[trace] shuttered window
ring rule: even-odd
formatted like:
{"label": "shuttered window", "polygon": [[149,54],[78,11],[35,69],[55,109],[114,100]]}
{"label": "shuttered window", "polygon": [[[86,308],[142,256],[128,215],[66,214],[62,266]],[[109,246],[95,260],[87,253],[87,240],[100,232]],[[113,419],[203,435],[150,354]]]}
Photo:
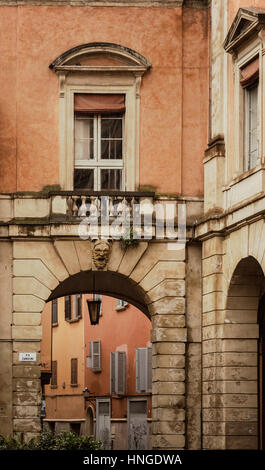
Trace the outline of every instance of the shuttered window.
{"label": "shuttered window", "polygon": [[115,310],[118,311],[123,310],[128,306],[128,302],[125,301],[120,299],[117,299],[116,302],[116,306]]}
{"label": "shuttered window", "polygon": [[91,367],[94,372],[100,372],[101,370],[101,345],[100,341],[92,341],[91,344],[91,351],[92,367]]}
{"label": "shuttered window", "polygon": [[83,317],[82,316],[82,295],[80,294],[76,294],[78,295],[74,295],[73,300],[73,309],[74,317],[75,319]]}
{"label": "shuttered window", "polygon": [[53,324],[58,324],[58,304],[57,299],[53,300],[52,301],[52,324],[55,325]]}
{"label": "shuttered window", "polygon": [[137,348],[136,351],[136,393],[152,393],[152,350],[151,346],[146,348]]}
{"label": "shuttered window", "polygon": [[51,386],[53,387],[57,387],[57,361],[52,361],[51,364],[51,369],[52,373],[51,380]]}
{"label": "shuttered window", "polygon": [[126,391],[126,352],[116,351],[118,352],[110,352],[110,388],[111,394],[124,395]]}
{"label": "shuttered window", "polygon": [[256,166],[259,154],[259,58],[256,57],[244,67],[241,70],[241,78],[240,82],[244,92],[244,155],[245,159],[244,164],[244,169],[248,170]]}
{"label": "shuttered window", "polygon": [[78,359],[76,358],[72,358],[71,361],[71,386],[74,386],[78,384]]}
{"label": "shuttered window", "polygon": [[244,141],[245,149],[245,171],[255,167],[257,163],[258,158],[259,146],[259,114],[258,99],[258,82],[256,84],[250,87],[245,88],[244,92],[245,94],[245,143]]}
{"label": "shuttered window", "polygon": [[71,320],[71,296],[66,296],[65,299],[65,320]]}

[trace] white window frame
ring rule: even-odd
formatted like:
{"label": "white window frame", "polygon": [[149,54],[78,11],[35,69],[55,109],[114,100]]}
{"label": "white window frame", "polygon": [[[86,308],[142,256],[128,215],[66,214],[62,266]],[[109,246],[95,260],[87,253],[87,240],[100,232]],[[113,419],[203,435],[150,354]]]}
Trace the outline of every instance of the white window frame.
{"label": "white window frame", "polygon": [[[59,115],[60,175],[60,185],[62,190],[73,190],[74,154],[74,93],[103,94],[121,94],[125,95],[124,149],[124,191],[135,191],[139,185],[139,148],[140,120],[140,92],[142,75],[153,66],[148,60],[138,52],[118,44],[99,42],[80,45],[66,51],[54,60],[48,67],[59,76]],[[114,61],[113,65],[99,64],[101,56],[104,60],[106,55]],[[93,64],[93,59],[89,65],[82,64],[83,57],[93,58],[97,56],[97,64]]]}
{"label": "white window frame", "polygon": [[[80,78],[80,85],[71,84],[71,73],[66,79],[63,93],[60,99],[60,108],[59,112],[60,118],[60,184],[63,190],[73,190],[74,178],[73,179],[75,165],[74,156],[74,93],[99,94],[125,94],[124,132],[123,147],[123,189],[127,191],[135,191],[139,183],[139,128],[140,110],[138,90],[140,83],[135,78],[134,80],[126,78],[125,82],[131,82],[127,84],[116,84],[113,76],[113,81],[109,78],[109,84],[93,85],[82,85],[83,81]],[[102,80],[104,76],[97,76],[99,84]],[[106,169],[109,162],[104,160]],[[113,163],[113,159],[110,164],[114,167]],[[124,81],[120,78],[120,82]]]}
{"label": "white window frame", "polygon": [[[248,171],[256,166],[259,155],[259,107],[260,109],[259,100],[259,81],[253,85],[245,88],[244,89],[244,171]],[[253,129],[250,117],[252,105],[251,98],[252,100],[252,93],[251,93],[254,88],[257,88],[257,120],[256,124],[257,140],[256,144],[257,146],[257,156],[255,164],[252,164],[251,154],[250,150],[251,140],[251,132]]]}
{"label": "white window frame", "polygon": [[[94,186],[93,190],[97,191],[101,191],[101,182],[100,173],[101,169],[118,169],[122,170],[122,181],[120,190],[124,190],[125,181],[124,168],[124,141],[125,137],[124,132],[124,124],[125,114],[123,113],[121,114],[122,126],[122,159],[101,159],[101,121],[102,117],[105,118],[104,114],[95,113],[93,116],[93,128],[94,132],[93,136],[94,142],[94,158],[89,160],[75,160],[74,165],[74,169],[89,169],[93,170],[94,174]],[[87,119],[83,116],[78,117],[74,116],[74,121],[77,119]],[[75,134],[74,139],[75,141]]]}

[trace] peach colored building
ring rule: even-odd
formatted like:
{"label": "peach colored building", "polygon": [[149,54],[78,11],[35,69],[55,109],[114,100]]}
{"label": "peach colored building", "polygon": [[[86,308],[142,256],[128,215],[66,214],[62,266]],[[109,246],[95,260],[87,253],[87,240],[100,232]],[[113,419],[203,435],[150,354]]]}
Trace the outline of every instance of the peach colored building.
{"label": "peach colored building", "polygon": [[[139,310],[125,302],[103,295],[99,325],[91,325],[86,300],[92,296],[82,296],[72,296],[71,300],[63,297],[48,303],[43,313],[42,322],[43,329],[42,352],[43,404],[45,408],[43,415],[43,428],[57,432],[69,429],[82,434],[90,434],[102,440],[105,448],[122,449],[148,448],[151,420],[151,347],[150,336],[151,322]],[[50,378],[43,384],[50,371]]]}
{"label": "peach colored building", "polygon": [[[149,446],[153,449],[265,449],[264,337],[265,209],[265,13],[264,0],[56,0],[2,0],[0,6],[0,158],[0,259],[1,263],[0,330],[0,429],[2,434],[23,435],[27,440],[41,431],[41,362],[50,362],[41,359],[42,315],[47,303],[67,296],[99,294],[122,299],[140,310],[151,320],[152,366],[152,434]],[[133,230],[132,215],[138,215],[138,241],[129,237],[123,245],[105,220],[115,223],[122,212],[123,207]],[[111,351],[113,377],[110,381],[114,391],[124,383],[116,371],[118,361],[123,364],[124,350]],[[96,403],[104,421],[109,423],[110,407],[105,401]],[[104,373],[86,370],[90,359],[87,348],[84,369],[91,378]],[[115,415],[118,402],[124,414],[123,398],[114,398],[110,399]],[[113,422],[106,435],[114,435],[124,425]],[[98,222],[98,234],[87,229],[92,220]],[[93,400],[87,391],[86,406],[92,399],[90,418],[94,417]],[[96,347],[98,338],[86,339]],[[52,345],[46,342],[46,356]],[[75,323],[64,327],[79,328]],[[116,313],[122,325],[123,316]]]}

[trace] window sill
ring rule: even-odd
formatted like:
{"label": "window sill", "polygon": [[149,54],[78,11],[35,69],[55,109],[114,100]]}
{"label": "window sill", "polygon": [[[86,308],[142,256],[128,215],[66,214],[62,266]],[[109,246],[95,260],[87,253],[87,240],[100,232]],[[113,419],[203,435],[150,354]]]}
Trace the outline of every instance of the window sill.
{"label": "window sill", "polygon": [[260,170],[264,170],[265,167],[264,164],[259,164],[255,166],[255,167],[248,170],[244,171],[233,178],[232,179],[223,189],[223,191],[228,190],[233,186],[241,181],[245,180],[246,179],[254,174],[259,172]]}
{"label": "window sill", "polygon": [[246,202],[251,203],[254,197],[256,197],[260,194],[264,194],[265,182],[265,169],[263,164],[259,164],[254,168],[235,177],[223,190],[225,201],[225,210],[228,210],[233,207],[238,207]]}
{"label": "window sill", "polygon": [[71,384],[69,385],[73,388],[76,388],[80,385],[76,384]]}
{"label": "window sill", "polygon": [[50,388],[52,389],[56,389],[59,387],[56,385],[50,385]]}
{"label": "window sill", "polygon": [[56,327],[60,324],[57,322],[56,323],[52,323],[52,327]]}
{"label": "window sill", "polygon": [[79,322],[79,321],[82,317],[81,316],[76,318],[71,319],[67,319],[64,321],[67,321],[69,323],[74,323]]}

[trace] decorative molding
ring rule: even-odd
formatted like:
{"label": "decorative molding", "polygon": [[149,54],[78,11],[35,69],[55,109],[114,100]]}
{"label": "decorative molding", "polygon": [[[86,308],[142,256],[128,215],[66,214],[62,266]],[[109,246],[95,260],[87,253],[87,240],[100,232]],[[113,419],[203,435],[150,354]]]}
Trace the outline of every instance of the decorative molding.
{"label": "decorative molding", "polygon": [[63,74],[63,73],[59,75],[59,97],[62,98],[64,97],[65,93],[65,88],[66,74]]}
{"label": "decorative molding", "polygon": [[215,157],[225,157],[225,145],[224,136],[222,135],[218,135],[209,141],[207,149],[205,151],[205,156],[203,160],[203,164]]}
{"label": "decorative molding", "polygon": [[6,6],[21,6],[25,5],[42,6],[70,6],[83,7],[88,6],[95,7],[93,6],[114,7],[142,7],[175,8],[207,8],[210,6],[211,0],[104,0],[36,0],[1,0],[1,5]]}
{"label": "decorative molding", "polygon": [[107,265],[109,258],[111,250],[111,243],[107,240],[103,239],[99,239],[94,242],[94,245],[92,251],[92,258],[93,264],[95,269],[99,270],[103,270]]}
{"label": "decorative molding", "polygon": [[249,38],[252,34],[258,34],[261,29],[265,28],[265,10],[253,8],[240,8],[229,30],[223,45],[226,52],[233,54],[235,54],[240,45]]}
{"label": "decorative molding", "polygon": [[[128,71],[142,74],[147,70],[152,67],[152,64],[141,54],[129,48],[114,43],[94,42],[77,46],[66,51],[56,58],[49,66],[50,69],[59,72],[65,71],[70,72],[99,72],[101,73],[106,71],[115,72],[117,71],[124,72]],[[108,65],[101,65],[101,66],[69,64],[70,61],[75,60],[80,60],[83,56],[90,57],[88,56],[108,56],[119,60],[123,65],[110,66]]]}

